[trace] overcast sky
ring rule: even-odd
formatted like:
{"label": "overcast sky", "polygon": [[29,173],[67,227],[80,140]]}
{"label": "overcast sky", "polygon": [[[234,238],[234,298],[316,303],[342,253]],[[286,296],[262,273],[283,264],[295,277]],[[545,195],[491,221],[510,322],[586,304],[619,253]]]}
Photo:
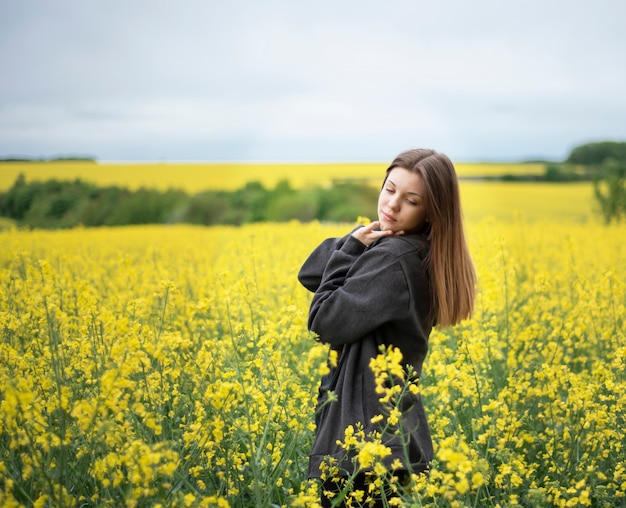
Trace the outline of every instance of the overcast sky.
{"label": "overcast sky", "polygon": [[312,0],[0,0],[0,157],[28,156],[91,155],[103,160],[386,161],[410,147],[432,147],[459,161],[510,161],[540,158],[562,160],[577,143],[600,140],[626,140],[626,3],[622,0],[528,0],[521,2],[498,0]]}

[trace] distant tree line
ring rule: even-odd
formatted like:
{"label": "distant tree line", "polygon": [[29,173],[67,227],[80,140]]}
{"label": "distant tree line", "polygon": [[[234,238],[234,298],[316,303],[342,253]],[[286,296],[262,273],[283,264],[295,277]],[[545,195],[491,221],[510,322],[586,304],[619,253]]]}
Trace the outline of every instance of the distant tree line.
{"label": "distant tree line", "polygon": [[66,162],[70,161],[81,162],[96,162],[96,158],[91,156],[73,155],[66,155],[68,156],[46,157],[24,157],[16,156],[0,157],[0,162]]}
{"label": "distant tree line", "polygon": [[257,182],[251,182],[236,191],[207,191],[193,195],[174,189],[163,191],[143,188],[134,191],[115,186],[101,187],[80,180],[68,181],[51,180],[27,182],[21,174],[8,191],[0,194],[0,215],[14,220],[18,225],[36,228],[67,228],[79,225],[87,226],[112,226],[136,224],[162,224],[185,223],[208,225],[222,224],[237,225],[253,222],[299,220],[305,222],[317,219],[323,221],[352,221],[359,215],[375,216],[378,190],[364,183],[337,182],[329,188],[316,187],[305,191],[294,190],[287,180],[281,181],[272,190]]}

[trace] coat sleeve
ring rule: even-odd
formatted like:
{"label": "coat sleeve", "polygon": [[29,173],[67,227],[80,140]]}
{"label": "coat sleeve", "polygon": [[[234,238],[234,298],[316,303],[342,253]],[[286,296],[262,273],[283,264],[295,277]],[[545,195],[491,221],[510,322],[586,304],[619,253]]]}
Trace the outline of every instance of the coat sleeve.
{"label": "coat sleeve", "polygon": [[315,292],[318,288],[321,282],[323,273],[332,254],[343,246],[350,234],[340,238],[329,238],[323,241],[309,256],[299,271],[298,275],[298,279],[303,286],[311,292]]}
{"label": "coat sleeve", "polygon": [[406,317],[409,310],[410,297],[405,273],[397,257],[383,248],[367,248],[355,238],[349,237],[342,247],[331,255],[323,274],[322,280],[312,300],[309,315],[309,329],[315,332],[322,342],[335,346],[355,342],[385,323]]}

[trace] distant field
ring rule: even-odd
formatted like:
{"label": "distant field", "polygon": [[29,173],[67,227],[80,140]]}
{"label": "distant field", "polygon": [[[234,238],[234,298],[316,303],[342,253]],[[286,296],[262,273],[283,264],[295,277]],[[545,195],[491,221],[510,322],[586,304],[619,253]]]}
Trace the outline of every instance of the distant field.
{"label": "distant field", "polygon": [[[388,163],[331,163],[323,164],[309,163],[279,164],[249,163],[188,163],[182,164],[136,163],[50,162],[32,163],[0,163],[0,191],[4,191],[11,187],[19,175],[23,174],[27,181],[52,179],[67,180],[79,179],[101,185],[115,185],[134,189],[145,187],[161,189],[176,188],[194,193],[209,189],[235,190],[252,181],[259,181],[271,189],[281,180],[288,179],[295,189],[315,185],[326,185],[337,179],[356,179],[378,185]],[[494,163],[456,163],[456,168],[460,177],[474,177],[503,175],[542,174],[545,165],[537,163],[522,164]]]}
{"label": "distant field", "polygon": [[[78,178],[101,185],[116,185],[136,189],[143,186],[164,190],[171,187],[184,189],[191,194],[209,189],[235,190],[252,181],[260,181],[271,189],[280,179],[288,179],[295,188],[329,184],[335,179],[351,179],[370,182],[378,186],[386,168],[384,163],[342,164],[226,164],[106,164],[78,162],[65,163],[0,163],[0,191],[5,191],[11,186],[20,173],[24,174],[27,180],[47,180],[53,178],[64,180]],[[495,181],[461,180],[461,188],[465,218],[470,221],[481,220],[486,217],[494,217],[501,220],[513,220],[518,218],[536,221],[550,218],[578,222],[585,222],[597,215],[594,211],[595,202],[593,196],[592,186],[589,182],[562,184],[539,182],[503,182]],[[493,176],[507,174],[539,174],[543,172],[543,164],[494,164],[460,163],[455,165],[460,176],[465,177]]]}
{"label": "distant field", "polygon": [[581,223],[597,220],[600,215],[596,210],[597,204],[593,195],[593,186],[590,182],[568,183],[524,182],[504,182],[462,181],[460,186],[465,220],[472,222],[491,217],[504,221],[523,221],[538,222],[546,220]]}

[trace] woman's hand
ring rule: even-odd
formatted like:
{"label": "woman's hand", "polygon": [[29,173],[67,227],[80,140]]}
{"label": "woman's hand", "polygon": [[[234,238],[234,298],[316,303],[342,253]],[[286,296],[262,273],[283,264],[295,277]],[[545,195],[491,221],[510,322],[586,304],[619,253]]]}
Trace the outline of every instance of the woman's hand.
{"label": "woman's hand", "polygon": [[395,232],[391,230],[376,230],[377,227],[379,227],[380,223],[379,221],[375,221],[368,224],[368,225],[358,229],[352,233],[352,236],[367,246],[369,245],[379,238],[387,236],[400,235],[404,234],[404,231]]}

